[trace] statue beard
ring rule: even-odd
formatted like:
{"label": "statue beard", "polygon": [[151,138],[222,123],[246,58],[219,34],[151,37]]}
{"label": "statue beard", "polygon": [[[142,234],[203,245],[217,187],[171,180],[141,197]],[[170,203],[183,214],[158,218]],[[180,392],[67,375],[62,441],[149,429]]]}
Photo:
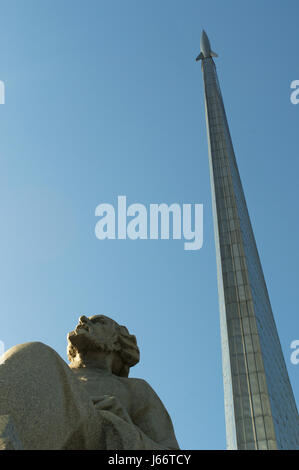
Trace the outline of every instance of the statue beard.
{"label": "statue beard", "polygon": [[68,355],[71,362],[76,361],[80,358],[80,363],[85,354],[92,352],[104,352],[111,353],[120,350],[120,346],[118,342],[118,335],[116,334],[109,338],[101,339],[96,336],[89,333],[85,334],[79,334],[79,335],[72,331],[68,336]]}

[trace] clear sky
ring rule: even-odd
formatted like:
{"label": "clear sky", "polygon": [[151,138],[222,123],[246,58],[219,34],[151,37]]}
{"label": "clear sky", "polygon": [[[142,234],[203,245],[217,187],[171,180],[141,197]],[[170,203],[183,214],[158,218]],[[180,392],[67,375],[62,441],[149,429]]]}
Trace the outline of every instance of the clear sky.
{"label": "clear sky", "polygon": [[[131,376],[145,378],[157,392],[171,415],[180,447],[187,449],[225,449],[225,431],[216,266],[201,68],[194,58],[198,55],[202,27],[207,31],[213,48],[219,55],[216,63],[239,167],[281,341],[296,399],[299,404],[299,365],[292,365],[290,343],[299,337],[298,306],[298,175],[299,171],[298,142],[299,107],[290,103],[290,83],[299,78],[298,55],[298,24],[299,4],[297,0],[86,0],[0,0],[0,79],[5,82],[6,104],[0,106],[0,200],[1,214],[0,249],[0,337],[7,349],[18,343],[38,340],[50,345],[66,360],[66,335],[75,325],[79,315],[104,314],[127,326],[137,337],[141,351],[141,363],[131,370]],[[118,195],[126,195],[129,203],[198,203],[204,205],[204,244],[200,251],[184,251],[183,240],[98,240],[95,235],[95,207],[102,202],[116,205]]]}

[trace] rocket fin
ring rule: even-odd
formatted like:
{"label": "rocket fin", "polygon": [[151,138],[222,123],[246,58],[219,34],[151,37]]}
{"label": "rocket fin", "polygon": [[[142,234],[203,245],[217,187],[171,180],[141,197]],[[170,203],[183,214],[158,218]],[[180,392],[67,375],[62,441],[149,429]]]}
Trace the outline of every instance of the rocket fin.
{"label": "rocket fin", "polygon": [[212,57],[216,57],[217,59],[218,55],[218,54],[212,51],[210,53]]}
{"label": "rocket fin", "polygon": [[203,53],[202,52],[197,56],[196,61],[202,60],[204,57]]}

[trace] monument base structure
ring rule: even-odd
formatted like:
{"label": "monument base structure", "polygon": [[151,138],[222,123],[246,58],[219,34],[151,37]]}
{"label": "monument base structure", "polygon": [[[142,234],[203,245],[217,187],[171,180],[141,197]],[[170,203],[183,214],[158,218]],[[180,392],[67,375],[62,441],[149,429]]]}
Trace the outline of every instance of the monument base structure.
{"label": "monument base structure", "polygon": [[228,449],[299,449],[299,417],[275,323],[268,293],[243,191],[213,57],[218,57],[212,50],[207,34],[203,31],[201,39],[201,52],[197,59],[201,61],[204,84],[206,121],[207,129],[217,265],[224,389],[227,444]]}

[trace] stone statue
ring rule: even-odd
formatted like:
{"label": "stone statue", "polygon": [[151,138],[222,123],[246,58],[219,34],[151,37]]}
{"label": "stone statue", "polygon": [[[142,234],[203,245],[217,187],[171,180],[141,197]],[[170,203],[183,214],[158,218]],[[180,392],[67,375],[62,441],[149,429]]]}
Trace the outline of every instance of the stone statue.
{"label": "stone statue", "polygon": [[91,317],[81,316],[75,330],[68,333],[68,350],[69,366],[51,347],[39,342],[24,343],[11,348],[2,357],[0,368],[0,449],[18,449],[43,450],[68,449],[99,450],[165,450],[179,449],[175,436],[171,420],[164,406],[152,388],[142,379],[128,378],[130,368],[139,361],[139,351],[135,336],[129,334],[128,329],[103,315],[96,315]]}

